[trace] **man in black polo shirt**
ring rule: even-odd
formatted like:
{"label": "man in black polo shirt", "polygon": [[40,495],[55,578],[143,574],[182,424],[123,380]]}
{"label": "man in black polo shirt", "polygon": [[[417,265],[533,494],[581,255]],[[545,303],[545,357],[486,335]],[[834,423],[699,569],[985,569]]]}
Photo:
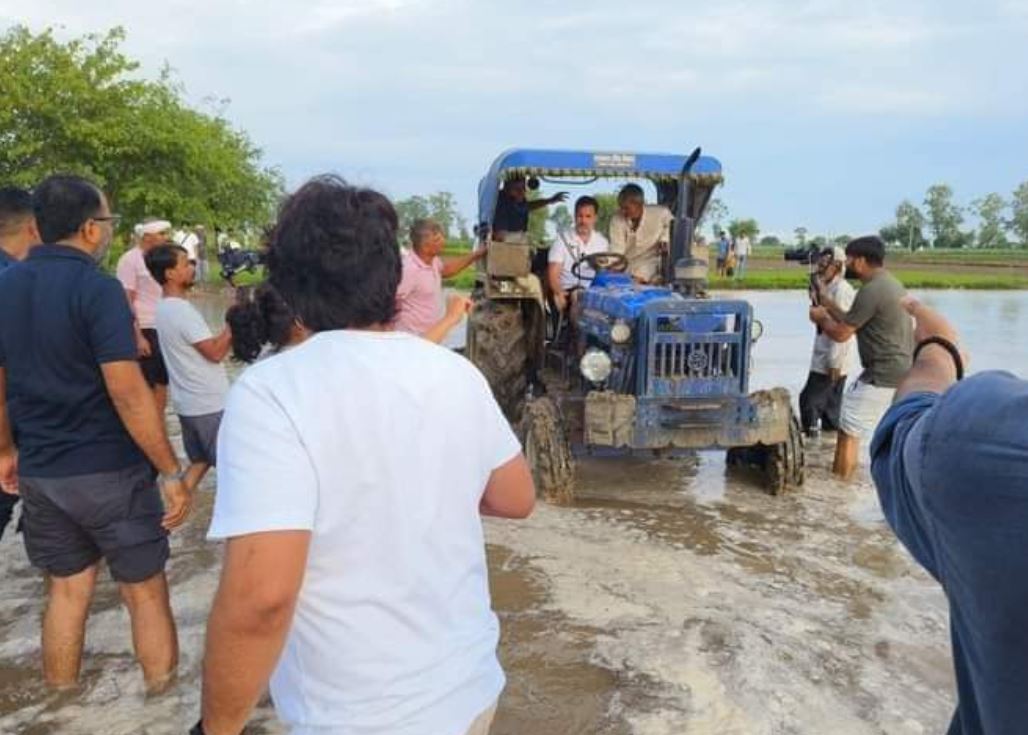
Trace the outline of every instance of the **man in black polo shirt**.
{"label": "man in black polo shirt", "polygon": [[[47,684],[58,689],[75,686],[79,672],[86,619],[101,557],[117,581],[130,615],[134,645],[149,691],[161,690],[173,677],[177,664],[177,638],[163,569],[168,557],[167,531],[185,520],[191,496],[139,366],[131,313],[121,285],[96,267],[111,241],[114,220],[103,194],[90,182],[73,176],[53,176],[33,191],[34,213],[43,244],[35,247],[24,262],[0,275],[0,484],[6,492],[18,491],[23,501],[23,536],[29,560],[47,574],[49,585],[42,629],[43,671]],[[161,473],[155,485],[154,466]]]}
{"label": "man in black polo shirt", "polygon": [[[0,273],[25,258],[30,248],[39,242],[39,238],[34,219],[31,194],[26,190],[15,187],[0,188]],[[13,515],[18,496],[0,491],[0,537],[1,539]]]}

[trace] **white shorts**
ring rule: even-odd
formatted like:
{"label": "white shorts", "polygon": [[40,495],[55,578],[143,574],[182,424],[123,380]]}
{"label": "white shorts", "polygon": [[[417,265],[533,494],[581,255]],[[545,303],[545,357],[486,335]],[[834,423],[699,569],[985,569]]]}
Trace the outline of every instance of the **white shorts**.
{"label": "white shorts", "polygon": [[895,388],[878,387],[858,379],[846,391],[842,403],[839,428],[847,435],[862,439],[869,439],[892,402],[895,394]]}

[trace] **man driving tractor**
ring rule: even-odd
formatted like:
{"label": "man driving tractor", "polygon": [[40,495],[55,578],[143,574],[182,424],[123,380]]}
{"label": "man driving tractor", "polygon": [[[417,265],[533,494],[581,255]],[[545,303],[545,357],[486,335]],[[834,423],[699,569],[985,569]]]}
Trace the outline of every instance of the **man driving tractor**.
{"label": "man driving tractor", "polygon": [[618,212],[611,220],[609,232],[612,251],[625,254],[628,261],[628,271],[637,282],[645,284],[655,284],[661,281],[661,259],[670,241],[670,225],[674,218],[668,208],[662,205],[646,205],[643,189],[638,184],[628,183],[618,193]]}
{"label": "man driving tractor", "polygon": [[570,303],[575,290],[589,285],[595,273],[588,263],[582,262],[575,267],[577,262],[590,255],[607,252],[611,249],[608,241],[602,234],[595,230],[598,212],[598,201],[591,196],[586,195],[578,198],[574,206],[574,230],[559,232],[556,240],[549,252],[548,263],[548,280],[553,296],[553,300],[559,311],[565,312]]}

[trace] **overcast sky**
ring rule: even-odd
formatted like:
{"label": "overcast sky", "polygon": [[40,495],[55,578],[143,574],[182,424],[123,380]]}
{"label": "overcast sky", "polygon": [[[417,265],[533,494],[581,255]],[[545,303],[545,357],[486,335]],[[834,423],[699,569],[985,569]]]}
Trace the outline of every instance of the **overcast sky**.
{"label": "overcast sky", "polygon": [[623,1],[497,2],[490,0],[230,0],[84,3],[70,0],[0,0],[0,23],[59,27],[62,37],[123,25],[129,33],[126,48],[152,74],[167,60],[196,105],[211,97],[230,99],[224,114],[262,146],[267,163],[279,166],[292,186],[315,172],[333,171],[396,196],[452,190],[470,218],[477,182],[497,153],[511,146],[685,152],[698,145],[721,160],[728,180],[721,196],[734,216],[754,216],[766,232],[790,233],[799,224],[814,232],[854,234],[879,228],[904,197],[920,203],[929,184],[947,181],[963,204],[992,190],[1008,195],[1028,174],[1028,0],[822,0],[723,0],[717,3]]}

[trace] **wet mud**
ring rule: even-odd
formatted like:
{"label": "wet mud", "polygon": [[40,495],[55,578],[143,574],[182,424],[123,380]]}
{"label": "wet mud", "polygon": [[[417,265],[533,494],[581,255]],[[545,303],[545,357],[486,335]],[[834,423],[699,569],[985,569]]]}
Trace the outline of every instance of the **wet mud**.
{"label": "wet mud", "polygon": [[[746,470],[725,469],[724,453],[709,452],[672,460],[579,458],[576,501],[567,508],[541,504],[526,522],[486,521],[494,604],[502,624],[500,655],[509,679],[492,732],[498,735],[639,734],[789,735],[803,733],[927,735],[944,731],[954,703],[945,601],[936,584],[916,567],[885,526],[865,466],[854,483],[839,483],[828,474],[834,437],[827,434],[807,446],[807,482],[801,490],[772,498]],[[89,622],[81,691],[73,694],[48,694],[39,677],[39,623],[44,597],[43,581],[27,564],[20,538],[9,532],[0,543],[0,733],[158,735],[185,732],[197,717],[204,625],[217,581],[222,548],[203,539],[214,494],[209,479],[190,523],[173,537],[169,573],[181,644],[180,682],[169,694],[147,700],[131,652],[127,618],[111,580],[103,573]],[[1028,295],[975,293],[938,296],[968,337],[976,369],[1000,367],[1028,373],[1028,348],[1008,335],[1028,332]],[[753,389],[784,385],[796,395],[804,379],[812,334],[802,318],[804,294],[753,294],[766,335],[754,351]],[[272,735],[283,732],[266,703],[257,711],[248,732]]]}

